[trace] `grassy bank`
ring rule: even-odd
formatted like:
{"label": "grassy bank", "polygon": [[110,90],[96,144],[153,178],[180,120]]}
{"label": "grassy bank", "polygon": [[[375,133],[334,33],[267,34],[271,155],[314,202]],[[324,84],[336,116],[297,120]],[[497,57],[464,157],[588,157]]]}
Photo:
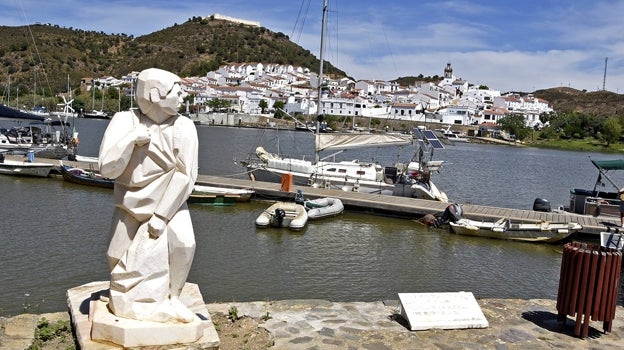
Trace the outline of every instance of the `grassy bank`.
{"label": "grassy bank", "polygon": [[605,142],[591,138],[587,138],[585,139],[561,139],[553,140],[529,140],[525,142],[526,145],[534,147],[574,151],[584,152],[615,153],[624,153],[624,144],[620,143],[614,143],[607,146]]}

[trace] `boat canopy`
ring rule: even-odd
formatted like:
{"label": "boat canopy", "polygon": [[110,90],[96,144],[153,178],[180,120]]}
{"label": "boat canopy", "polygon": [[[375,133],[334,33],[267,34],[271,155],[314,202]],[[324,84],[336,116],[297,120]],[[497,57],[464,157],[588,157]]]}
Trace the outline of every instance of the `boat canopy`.
{"label": "boat canopy", "polygon": [[411,135],[395,134],[384,134],[332,133],[326,133],[322,134],[317,134],[318,138],[317,151],[354,148],[386,146],[399,146],[411,144],[413,139]]}
{"label": "boat canopy", "polygon": [[599,169],[608,171],[609,170],[624,170],[624,159],[602,160],[595,160],[591,159],[592,163]]}

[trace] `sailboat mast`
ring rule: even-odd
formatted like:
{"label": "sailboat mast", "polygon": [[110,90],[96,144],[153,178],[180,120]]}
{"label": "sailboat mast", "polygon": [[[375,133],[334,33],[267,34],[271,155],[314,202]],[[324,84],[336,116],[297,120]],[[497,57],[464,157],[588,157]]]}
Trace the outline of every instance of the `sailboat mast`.
{"label": "sailboat mast", "polygon": [[33,111],[35,111],[37,106],[36,102],[37,86],[37,71],[35,68],[34,90],[33,93]]}
{"label": "sailboat mast", "polygon": [[326,20],[328,8],[328,0],[324,0],[323,5],[321,35],[321,40],[319,56],[320,64],[319,64],[318,87],[318,92],[317,115],[316,121],[315,140],[315,160],[314,158],[315,165],[319,160],[320,136],[321,99],[322,95],[323,75],[324,52],[325,48],[325,38]]}

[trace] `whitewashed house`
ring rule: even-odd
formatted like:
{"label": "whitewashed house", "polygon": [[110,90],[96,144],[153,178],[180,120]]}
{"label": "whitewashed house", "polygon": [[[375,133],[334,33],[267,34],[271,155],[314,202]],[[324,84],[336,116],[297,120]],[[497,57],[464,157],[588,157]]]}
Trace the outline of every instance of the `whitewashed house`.
{"label": "whitewashed house", "polygon": [[483,122],[486,123],[490,122],[491,123],[496,123],[502,118],[506,116],[509,112],[508,108],[502,107],[498,107],[494,106],[491,108],[487,109],[483,111]]}
{"label": "whitewashed house", "polygon": [[421,104],[411,103],[404,103],[398,102],[391,105],[389,119],[398,120],[419,121],[424,120],[423,112]]}

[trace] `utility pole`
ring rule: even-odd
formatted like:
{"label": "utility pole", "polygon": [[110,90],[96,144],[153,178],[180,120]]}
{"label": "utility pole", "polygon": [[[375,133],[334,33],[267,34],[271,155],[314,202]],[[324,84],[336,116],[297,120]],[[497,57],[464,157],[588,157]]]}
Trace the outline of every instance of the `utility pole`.
{"label": "utility pole", "polygon": [[605,91],[606,79],[607,69],[607,65],[608,57],[605,57],[604,71],[603,80],[603,91]]}

